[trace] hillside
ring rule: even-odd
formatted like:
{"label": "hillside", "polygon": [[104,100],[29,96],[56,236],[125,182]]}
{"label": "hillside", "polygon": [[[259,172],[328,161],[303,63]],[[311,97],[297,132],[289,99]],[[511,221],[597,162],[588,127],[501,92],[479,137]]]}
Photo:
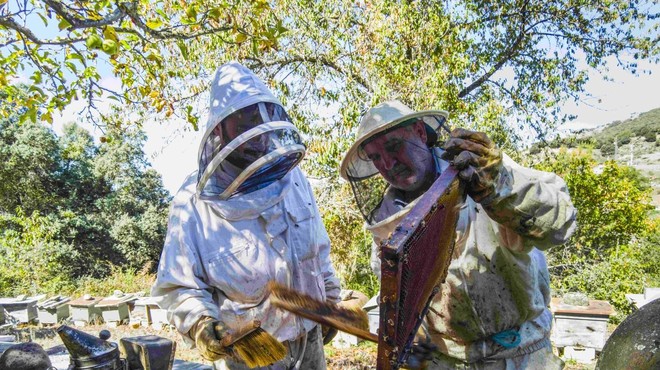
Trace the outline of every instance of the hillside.
{"label": "hillside", "polygon": [[530,148],[531,153],[539,152],[543,147],[558,148],[562,146],[572,148],[587,145],[594,148],[594,157],[599,163],[613,159],[619,163],[631,166],[639,171],[642,176],[649,180],[649,184],[653,189],[653,199],[652,203],[656,208],[660,208],[660,107],[641,114],[634,118],[623,121],[615,121],[597,128],[577,131],[565,137],[559,138],[547,143],[537,143]]}

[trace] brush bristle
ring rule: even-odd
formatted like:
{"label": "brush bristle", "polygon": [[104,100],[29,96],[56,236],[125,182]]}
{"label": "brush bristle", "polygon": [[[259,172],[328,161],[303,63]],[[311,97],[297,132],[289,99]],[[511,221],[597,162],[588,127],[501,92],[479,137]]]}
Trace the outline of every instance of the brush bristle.
{"label": "brush bristle", "polygon": [[306,318],[317,322],[357,336],[363,339],[378,341],[377,336],[369,333],[369,322],[367,313],[360,307],[342,307],[338,305],[322,301],[317,300],[305,294],[292,290],[272,281],[269,285],[271,295],[270,299],[274,306],[284,309]]}
{"label": "brush bristle", "polygon": [[281,360],[286,356],[287,351],[283,344],[263,329],[258,328],[245,336],[241,339],[233,344],[234,353],[242,359],[248,367],[252,368],[257,367],[264,367]]}

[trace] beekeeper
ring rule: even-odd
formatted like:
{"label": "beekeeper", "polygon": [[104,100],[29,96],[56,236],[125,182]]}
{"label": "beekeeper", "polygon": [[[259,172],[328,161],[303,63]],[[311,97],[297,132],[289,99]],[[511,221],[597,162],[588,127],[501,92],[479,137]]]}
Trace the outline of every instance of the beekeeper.
{"label": "beekeeper", "polygon": [[196,347],[205,359],[215,361],[216,368],[242,369],[247,367],[227,349],[221,347],[212,327],[218,323],[229,330],[238,330],[259,319],[262,328],[284,344],[288,351],[286,358],[273,365],[270,369],[325,369],[321,332],[317,324],[271,306],[267,297],[267,283],[273,280],[320,300],[338,302],[340,289],[329,255],[329,239],[323,225],[308,181],[297,166],[306,152],[300,135],[280,103],[253,72],[235,61],[219,67],[212,83],[210,94],[210,112],[198,154],[199,168],[188,177],[172,201],[167,234],[152,295],[160,297],[160,306],[168,310],[168,318],[188,343]]}
{"label": "beekeeper", "polygon": [[[455,236],[455,248],[448,275],[440,293],[433,300],[423,325],[427,337],[437,348],[427,366],[432,369],[545,369],[562,368],[562,363],[552,352],[549,338],[551,326],[549,275],[544,255],[541,250],[565,243],[574,230],[576,213],[563,180],[554,174],[521,167],[500,151],[485,134],[458,128],[447,135],[446,119],[449,113],[442,111],[414,111],[398,101],[388,101],[369,110],[359,124],[356,140],[341,162],[341,176],[351,183],[358,204],[375,241],[372,251],[372,268],[380,275],[377,247],[394,229],[443,170],[452,164],[460,171],[459,176],[466,185],[467,199],[460,209]],[[378,185],[384,179],[387,183]]]}

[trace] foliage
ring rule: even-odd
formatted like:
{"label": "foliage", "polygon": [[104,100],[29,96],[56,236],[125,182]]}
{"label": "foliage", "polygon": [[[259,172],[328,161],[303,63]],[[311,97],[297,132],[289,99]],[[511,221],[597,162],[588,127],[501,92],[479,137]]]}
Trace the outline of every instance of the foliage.
{"label": "foliage", "polygon": [[349,210],[355,209],[351,203],[352,196],[348,184],[344,183],[340,186],[332,187],[328,185],[315,187],[324,224],[331,240],[331,257],[341,281],[343,289],[351,289],[360,291],[370,297],[376,294],[380,290],[379,281],[371,269],[370,262],[372,239],[371,234],[364,229],[362,216],[357,212]]}
{"label": "foliage", "polygon": [[646,231],[647,213],[650,209],[649,189],[641,186],[639,178],[635,170],[608,160],[599,173],[594,170],[595,163],[590,152],[577,151],[572,153],[562,149],[551,162],[537,167],[544,170],[554,172],[563,178],[566,182],[574,204],[578,211],[578,228],[572,238],[572,244],[576,247],[574,253],[582,258],[601,258],[608,249],[630,242],[634,236],[642,234]]}
{"label": "foliage", "polygon": [[587,292],[591,298],[609,301],[614,306],[616,313],[612,321],[619,322],[632,312],[632,306],[624,295],[629,293],[638,294],[643,293],[643,287],[659,286],[660,282],[660,252],[658,248],[659,234],[657,232],[647,238],[634,241],[626,245],[619,245],[612,248],[602,260],[584,264],[575,273],[553,279],[553,288],[558,294],[575,291]]}
{"label": "foliage", "polygon": [[125,293],[137,293],[142,292],[148,295],[155,281],[156,275],[150,272],[152,266],[146,265],[142,270],[136,270],[129,268],[122,268],[115,265],[111,265],[109,275],[101,278],[97,278],[86,276],[82,278],[77,282],[76,289],[68,293],[80,296],[84,294],[90,294],[94,296],[111,296],[115,290],[119,290]]}
{"label": "foliage", "polygon": [[161,251],[165,234],[169,195],[162,185],[160,176],[149,168],[142,149],[144,134],[136,128],[106,131],[107,140],[96,147],[90,134],[75,124],[66,125],[60,137],[42,124],[26,122],[22,124],[12,119],[0,121],[0,215],[3,226],[0,235],[0,291],[4,294],[50,292],[74,289],[77,279],[84,277],[103,277],[112,272],[110,266],[119,265],[128,270],[137,270],[146,265],[153,269]]}
{"label": "foliage", "polygon": [[656,135],[660,134],[660,107],[641,114],[637,117],[623,121],[616,121],[606,126],[600,131],[593,135],[593,139],[596,143],[596,147],[607,144],[615,144],[622,145],[628,143],[632,137],[643,137],[645,141],[652,142],[656,142]]}
{"label": "foliage", "polygon": [[[0,81],[11,102],[16,102],[16,88],[10,84],[24,72],[32,83],[20,117],[52,121],[52,113],[69,105],[75,99],[83,99],[92,107],[104,92],[120,101],[122,108],[131,107],[162,119],[173,115],[196,126],[200,115],[195,100],[206,87],[214,67],[229,59],[238,59],[258,70],[298,117],[309,123],[319,118],[319,107],[331,105],[340,113],[327,121],[335,130],[322,129],[320,133],[341,135],[351,130],[361,110],[385,98],[397,96],[414,108],[444,108],[456,116],[456,125],[513,130],[504,118],[514,118],[520,125],[534,128],[541,134],[559,118],[558,103],[583,91],[587,68],[604,69],[607,56],[616,56],[619,64],[637,74],[636,59],[658,60],[657,25],[650,3],[618,0],[576,2],[572,0],[491,2],[479,0],[446,2],[428,1],[350,1],[266,0],[158,1],[136,0],[132,2],[4,0],[0,6],[0,57],[5,67],[0,73]],[[118,90],[102,84],[101,77],[113,75],[122,82]],[[583,56],[589,67],[577,62]]]}
{"label": "foliage", "polygon": [[20,294],[38,294],[46,291],[53,292],[70,289],[72,285],[70,278],[72,268],[70,261],[76,252],[72,246],[58,240],[53,232],[53,225],[57,220],[42,216],[37,211],[27,217],[19,207],[16,215],[11,215],[0,213],[0,263],[0,290],[4,296],[14,296]]}
{"label": "foliage", "polygon": [[537,168],[557,173],[565,180],[577,212],[577,229],[568,243],[562,247],[553,248],[548,251],[548,263],[551,275],[551,285],[556,294],[577,291],[585,292],[595,299],[605,299],[614,305],[618,313],[616,320],[623,318],[631,309],[625,297],[625,293],[638,293],[648,284],[657,284],[660,280],[660,256],[657,245],[660,229],[650,219],[650,188],[637,171],[629,167],[619,165],[612,161],[606,162],[599,171],[595,171],[595,163],[590,151],[577,150],[572,152],[562,149],[553,157],[548,158]]}
{"label": "foliage", "polygon": [[[200,72],[203,77],[205,60],[199,60],[190,50],[189,39],[197,40],[197,46],[204,43],[207,56],[212,58],[212,51],[227,45],[248,45],[257,52],[276,46],[278,36],[285,31],[265,0],[163,1],[136,0],[132,1],[63,1],[57,0],[35,1],[1,0],[0,8],[0,59],[4,68],[0,72],[0,84],[12,103],[17,92],[10,82],[25,72],[31,83],[29,98],[19,103],[26,108],[21,114],[21,120],[52,122],[54,112],[61,110],[75,100],[84,99],[92,109],[104,93],[124,103],[147,107],[148,111],[159,112],[168,117],[174,114],[196,126],[198,117],[189,111],[193,108],[186,102],[202,90],[198,80]],[[121,89],[116,90],[104,85],[102,78],[110,74],[121,81]],[[0,119],[13,113],[5,108],[0,113]],[[178,85],[185,85],[185,90],[179,90]]]}

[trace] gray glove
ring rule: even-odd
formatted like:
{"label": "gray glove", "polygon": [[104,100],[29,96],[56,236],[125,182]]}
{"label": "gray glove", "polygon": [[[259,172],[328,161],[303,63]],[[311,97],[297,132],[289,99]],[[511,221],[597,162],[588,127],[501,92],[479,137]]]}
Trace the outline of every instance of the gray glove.
{"label": "gray glove", "polygon": [[425,369],[427,366],[427,361],[433,360],[433,352],[437,350],[438,347],[429,341],[430,342],[422,342],[414,343],[403,367],[403,368],[408,369]]}
{"label": "gray glove", "polygon": [[449,161],[455,168],[459,170],[459,177],[465,182],[467,191],[471,198],[478,202],[482,202],[494,193],[496,186],[496,181],[502,167],[502,153],[495,145],[485,133],[456,128],[451,133],[450,138],[445,142],[444,147],[445,152],[442,155],[442,159]]}
{"label": "gray glove", "polygon": [[335,328],[330,326],[322,325],[321,325],[323,341],[324,346],[325,345],[331,342],[337,334],[338,332],[339,331]]}
{"label": "gray glove", "polygon": [[209,361],[215,361],[233,354],[231,348],[222,346],[220,339],[222,336],[223,329],[217,330],[217,329],[222,327],[222,324],[216,319],[210,317],[204,316],[190,329],[189,336],[193,339],[198,350],[203,358]]}

